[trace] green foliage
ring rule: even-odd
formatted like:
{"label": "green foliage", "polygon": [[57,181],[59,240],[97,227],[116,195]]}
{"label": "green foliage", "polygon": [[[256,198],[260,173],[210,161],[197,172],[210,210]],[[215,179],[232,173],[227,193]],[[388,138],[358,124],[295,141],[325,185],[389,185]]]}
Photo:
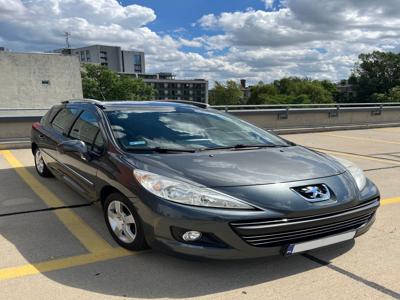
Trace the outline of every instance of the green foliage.
{"label": "green foliage", "polygon": [[82,80],[83,94],[85,98],[97,99],[106,101],[121,100],[150,100],[154,95],[154,89],[143,82],[144,81],[125,76],[121,76],[105,67],[97,65],[87,64],[82,72]]}
{"label": "green foliage", "polygon": [[232,81],[227,81],[226,84],[222,84],[216,81],[214,88],[210,90],[209,95],[209,103],[212,105],[233,105],[242,104],[243,100],[243,93],[240,88],[240,87],[236,82]]}
{"label": "green foliage", "polygon": [[[351,77],[352,82],[357,84],[357,97],[356,101],[360,102],[391,101],[387,99],[398,99],[398,95],[396,91],[392,91],[392,89],[400,86],[400,54],[389,52],[374,51],[373,53],[359,54],[359,61],[356,65],[354,73]],[[400,100],[392,100],[396,102]]]}
{"label": "green foliage", "polygon": [[400,86],[396,86],[391,89],[390,88],[389,94],[390,102],[400,102]]}
{"label": "green foliage", "polygon": [[270,84],[260,84],[256,85],[251,88],[251,95],[247,102],[249,104],[296,104],[319,103],[333,103],[333,95],[337,93],[335,85],[328,81],[321,81],[305,79],[294,77],[288,77],[277,80]]}

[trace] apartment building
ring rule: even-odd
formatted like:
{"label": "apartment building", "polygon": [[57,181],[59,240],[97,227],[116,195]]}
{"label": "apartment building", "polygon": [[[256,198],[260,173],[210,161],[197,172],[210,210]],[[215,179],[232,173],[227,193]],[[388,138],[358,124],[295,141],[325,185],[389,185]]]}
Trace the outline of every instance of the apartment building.
{"label": "apartment building", "polygon": [[116,72],[121,73],[145,73],[145,59],[144,52],[128,50],[122,50],[121,47],[116,46],[96,45],[93,45],[84,47],[71,49],[64,49],[64,54],[66,50],[70,50],[68,54],[77,55],[81,63],[93,63],[102,65]]}
{"label": "apartment building", "polygon": [[137,73],[127,74],[123,74],[136,78],[141,79],[147,84],[153,87],[156,91],[155,99],[162,100],[170,99],[171,100],[184,100],[200,102],[204,103],[208,103],[208,81],[204,79],[176,79],[172,73],[139,74]]}

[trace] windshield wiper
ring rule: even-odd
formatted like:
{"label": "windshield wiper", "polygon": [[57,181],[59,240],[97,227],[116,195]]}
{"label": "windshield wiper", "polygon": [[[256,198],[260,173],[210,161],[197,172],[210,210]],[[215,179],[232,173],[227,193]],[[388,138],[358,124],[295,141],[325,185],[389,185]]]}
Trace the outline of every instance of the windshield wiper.
{"label": "windshield wiper", "polygon": [[125,146],[124,148],[129,151],[136,151],[143,152],[150,151],[148,152],[167,153],[192,153],[196,152],[196,149],[180,149],[168,148],[156,147],[152,147],[142,148]]}
{"label": "windshield wiper", "polygon": [[290,145],[286,145],[268,144],[235,144],[237,145],[229,146],[214,147],[208,148],[202,148],[201,151],[214,150],[219,150],[230,149],[235,150],[239,149],[256,148],[268,148],[283,147],[287,147]]}

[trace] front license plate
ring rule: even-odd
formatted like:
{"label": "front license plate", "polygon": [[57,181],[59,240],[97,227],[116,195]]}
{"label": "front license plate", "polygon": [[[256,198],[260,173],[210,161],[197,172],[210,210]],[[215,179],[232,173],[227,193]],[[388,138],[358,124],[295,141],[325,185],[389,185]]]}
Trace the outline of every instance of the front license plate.
{"label": "front license plate", "polygon": [[314,249],[334,244],[353,239],[356,233],[356,231],[351,231],[344,233],[330,236],[323,238],[310,241],[301,243],[294,244],[290,244],[287,248],[285,252],[286,255],[289,255]]}

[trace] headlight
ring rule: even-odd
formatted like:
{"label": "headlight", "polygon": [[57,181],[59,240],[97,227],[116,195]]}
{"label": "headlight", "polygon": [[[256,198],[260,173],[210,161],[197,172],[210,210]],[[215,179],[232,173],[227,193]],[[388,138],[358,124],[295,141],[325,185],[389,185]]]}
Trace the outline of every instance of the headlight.
{"label": "headlight", "polygon": [[347,169],[355,180],[359,190],[361,191],[365,186],[366,184],[366,178],[362,170],[358,166],[351,162],[344,159],[338,158],[339,157],[334,157],[335,159]]}
{"label": "headlight", "polygon": [[183,204],[206,207],[222,208],[239,209],[253,209],[255,208],[235,198],[215,191],[207,188],[202,188],[183,182],[149,172],[135,169],[134,171],[134,175],[140,184],[147,190],[155,195],[168,200],[171,201]]}

